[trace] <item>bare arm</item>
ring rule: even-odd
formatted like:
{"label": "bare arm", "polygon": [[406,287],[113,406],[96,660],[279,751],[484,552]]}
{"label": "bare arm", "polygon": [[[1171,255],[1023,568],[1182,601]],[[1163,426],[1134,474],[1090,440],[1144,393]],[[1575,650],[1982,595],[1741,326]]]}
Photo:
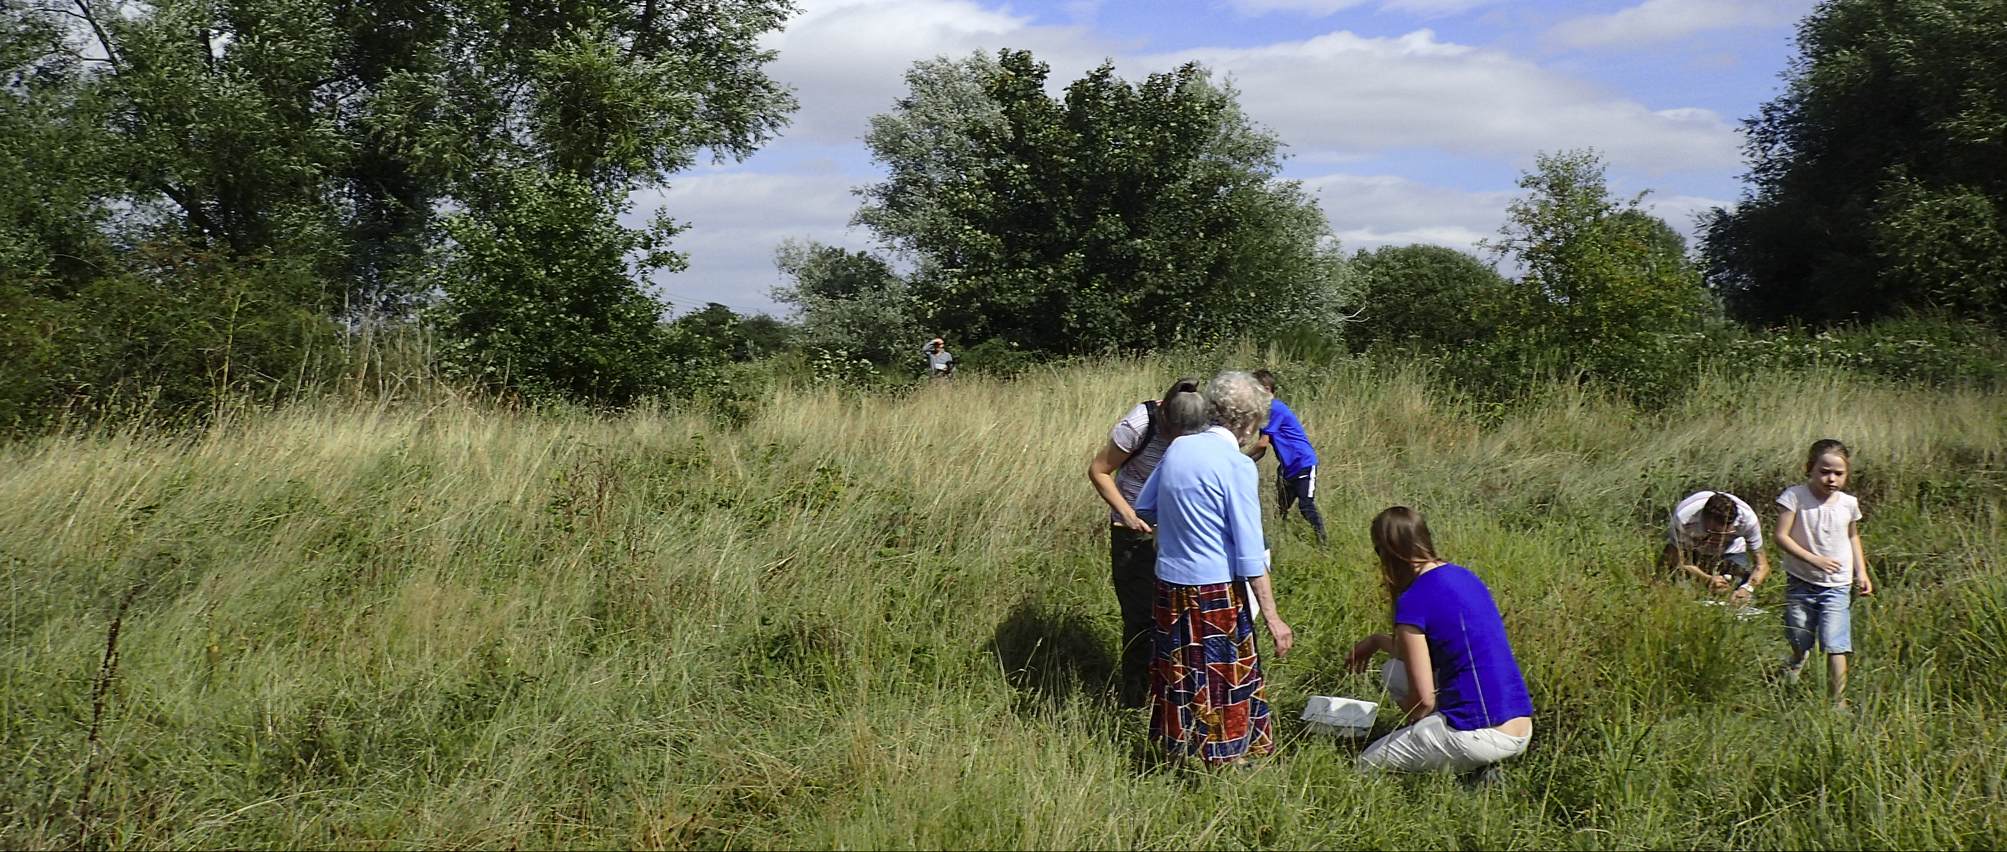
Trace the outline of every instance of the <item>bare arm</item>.
{"label": "bare arm", "polygon": [[1366,637],[1354,645],[1346,660],[1348,670],[1355,672],[1364,671],[1377,653],[1394,654],[1393,636],[1388,633],[1376,633]]}
{"label": "bare arm", "polygon": [[1273,638],[1277,659],[1286,656],[1293,644],[1293,630],[1280,619],[1273,597],[1271,580],[1267,574],[1261,574],[1248,579],[1249,585],[1258,603],[1267,626]]}
{"label": "bare arm", "polygon": [[1402,703],[1402,709],[1406,711],[1402,722],[1413,723],[1436,711],[1436,688],[1431,658],[1425,635],[1413,626],[1396,624],[1394,635],[1395,655],[1404,661],[1411,688]]}
{"label": "bare arm", "polygon": [[1244,448],[1243,452],[1251,458],[1257,461],[1263,458],[1270,445],[1270,440],[1267,434],[1261,434],[1258,439]]}
{"label": "bare arm", "polygon": [[1874,592],[1874,586],[1870,577],[1861,539],[1858,532],[1857,522],[1849,522],[1849,536],[1855,564],[1856,576],[1855,583],[1859,594],[1863,596],[1872,596]]}
{"label": "bare arm", "polygon": [[1091,460],[1088,470],[1088,478],[1098,494],[1122,519],[1124,526],[1137,532],[1148,533],[1152,531],[1151,526],[1140,518],[1130,504],[1122,495],[1115,481],[1114,474],[1129,458],[1130,454],[1120,449],[1110,440]]}
{"label": "bare arm", "polygon": [[1717,592],[1726,590],[1726,586],[1719,578],[1704,571],[1687,560],[1683,551],[1676,544],[1668,543],[1662,552],[1660,562],[1661,568],[1692,577]]}
{"label": "bare arm", "polygon": [[1806,563],[1829,573],[1837,571],[1839,564],[1834,560],[1815,554],[1794,540],[1790,534],[1795,526],[1795,513],[1786,509],[1780,515],[1774,537],[1782,550]]}
{"label": "bare arm", "polygon": [[1754,566],[1748,580],[1732,594],[1732,602],[1739,604],[1747,603],[1753,596],[1755,589],[1765,582],[1771,570],[1765,551],[1760,547],[1751,551]]}

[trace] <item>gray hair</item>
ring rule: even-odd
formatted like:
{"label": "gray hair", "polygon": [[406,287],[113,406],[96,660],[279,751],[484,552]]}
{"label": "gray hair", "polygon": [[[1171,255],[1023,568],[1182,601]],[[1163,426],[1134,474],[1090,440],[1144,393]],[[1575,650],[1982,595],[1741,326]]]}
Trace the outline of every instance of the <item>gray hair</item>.
{"label": "gray hair", "polygon": [[1209,426],[1212,415],[1212,407],[1202,395],[1195,391],[1180,391],[1171,394],[1162,402],[1160,412],[1165,432],[1173,438],[1204,431]]}
{"label": "gray hair", "polygon": [[1266,423],[1273,397],[1251,374],[1241,371],[1226,371],[1215,376],[1205,388],[1204,395],[1212,410],[1213,419],[1230,430],[1243,441],[1247,440]]}

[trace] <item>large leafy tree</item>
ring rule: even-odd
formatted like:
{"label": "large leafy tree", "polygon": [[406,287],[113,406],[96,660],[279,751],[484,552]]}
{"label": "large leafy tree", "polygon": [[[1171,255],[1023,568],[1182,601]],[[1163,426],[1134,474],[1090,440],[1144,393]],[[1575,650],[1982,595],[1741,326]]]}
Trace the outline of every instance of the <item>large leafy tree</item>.
{"label": "large leafy tree", "polygon": [[[702,155],[743,157],[775,133],[793,106],[792,96],[763,70],[773,55],[757,42],[791,13],[790,0],[562,0],[504,3],[497,0],[179,0],[4,0],[0,22],[0,62],[9,86],[0,118],[0,167],[0,216],[0,279],[36,277],[43,301],[65,299],[81,279],[133,272],[172,299],[202,269],[269,267],[282,272],[230,277],[235,281],[281,283],[258,300],[331,315],[400,314],[437,292],[475,313],[445,324],[460,362],[527,379],[531,365],[565,366],[568,355],[539,348],[571,345],[555,329],[619,327],[609,340],[656,332],[661,305],[645,294],[644,267],[680,260],[663,246],[676,229],[663,215],[636,229],[616,219],[634,189],[661,182]],[[597,374],[626,377],[595,386],[572,364],[523,386],[571,395],[630,398],[642,363]],[[585,275],[575,282],[513,271],[489,262],[512,252],[524,262]],[[577,231],[578,241],[544,255],[511,240]],[[200,257],[204,262],[131,271],[145,257]],[[500,311],[494,298],[519,285],[518,309]],[[165,251],[91,252],[103,242]],[[7,333],[47,350],[51,335]],[[569,295],[530,308],[554,287]],[[532,221],[542,214],[578,217],[572,222]],[[481,354],[464,351],[505,341],[508,346]],[[638,359],[652,347],[627,348]]]}
{"label": "large leafy tree", "polygon": [[1750,190],[1734,210],[1716,210],[1706,225],[1704,249],[1712,282],[1737,315],[1755,323],[1796,319],[1821,324],[1879,317],[1914,309],[1937,309],[2007,323],[2007,49],[2007,3],[2000,0],[1826,0],[1801,23],[1785,92],[1747,122]]}
{"label": "large leafy tree", "polygon": [[1576,370],[1622,384],[1656,375],[1654,335],[1696,328],[1708,307],[1698,270],[1685,255],[1683,242],[1669,226],[1640,209],[1641,196],[1622,198],[1609,192],[1603,160],[1591,150],[1539,155],[1535,169],[1524,174],[1518,184],[1526,193],[1511,203],[1499,239],[1490,245],[1498,255],[1514,257],[1524,271],[1487,319],[1500,337],[1500,354],[1516,354],[1536,366]]}
{"label": "large leafy tree", "polygon": [[771,135],[792,107],[791,97],[762,70],[771,55],[755,42],[791,11],[787,0],[717,0],[703,3],[615,0],[503,4],[489,0],[161,0],[149,3],[43,0],[14,14],[60,20],[83,37],[71,49],[95,58],[116,134],[133,204],[159,203],[189,235],[237,254],[314,252],[353,285],[338,295],[354,307],[391,307],[412,295],[411,265],[435,235],[435,210],[508,195],[520,168],[567,173],[611,190],[648,184],[690,164],[698,151],[743,156]]}
{"label": "large leafy tree", "polygon": [[1045,92],[1049,69],[1025,51],[918,62],[905,76],[909,89],[891,112],[873,117],[866,142],[888,172],[886,180],[863,190],[866,202],[855,218],[916,264],[912,284],[919,308],[939,330],[966,340],[998,339],[1043,352],[1144,348],[1175,341],[1215,338],[1321,319],[1342,265],[1322,214],[1296,183],[1278,180],[1278,142],[1244,117],[1230,88],[1214,84],[1196,63],[1129,83],[1104,64],[1068,86],[1060,99]]}

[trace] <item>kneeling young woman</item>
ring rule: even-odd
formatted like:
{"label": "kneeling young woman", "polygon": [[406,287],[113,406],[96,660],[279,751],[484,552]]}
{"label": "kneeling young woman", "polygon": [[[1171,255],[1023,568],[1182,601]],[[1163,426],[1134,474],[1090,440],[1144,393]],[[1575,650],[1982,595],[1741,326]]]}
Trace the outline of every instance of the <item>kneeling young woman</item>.
{"label": "kneeling young woman", "polygon": [[1347,662],[1354,671],[1363,670],[1378,652],[1392,655],[1384,669],[1388,689],[1410,723],[1371,744],[1358,758],[1359,769],[1413,772],[1477,769],[1523,753],[1532,734],[1532,703],[1508,641],[1498,608],[1487,587],[1472,571],[1437,557],[1425,519],[1412,508],[1397,506],[1382,511],[1372,522],[1371,535],[1393,606],[1393,632],[1374,634],[1354,645]]}

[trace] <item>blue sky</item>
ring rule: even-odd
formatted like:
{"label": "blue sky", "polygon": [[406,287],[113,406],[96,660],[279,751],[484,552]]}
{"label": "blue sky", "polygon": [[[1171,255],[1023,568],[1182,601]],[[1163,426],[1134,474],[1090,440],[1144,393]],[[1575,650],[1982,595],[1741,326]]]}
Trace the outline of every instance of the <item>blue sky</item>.
{"label": "blue sky", "polygon": [[779,311],[767,293],[782,280],[771,263],[775,247],[785,239],[809,239],[856,248],[874,248],[870,233],[847,225],[857,201],[850,191],[881,176],[860,139],[870,114],[887,110],[903,90],[902,73],[916,60],[1010,47],[1029,49],[1052,66],[1055,88],[1107,59],[1130,79],[1196,59],[1239,88],[1249,117],[1275,131],[1287,146],[1284,173],[1312,188],[1346,251],[1421,242],[1471,249],[1476,241],[1495,234],[1519,177],[1539,152],[1592,146],[1604,153],[1615,189],[1651,192],[1645,204],[1689,235],[1697,212],[1734,202],[1741,190],[1740,122],[1778,92],[1797,24],[1814,0],[1516,0],[1038,0],[800,0],[801,14],[766,42],[780,53],[770,72],[795,89],[802,106],[783,136],[744,162],[706,165],[672,177],[667,188],[638,195],[636,218],[659,205],[690,227],[676,243],[691,259],[687,271],[657,276],[660,292],[682,311],[713,300],[743,311]]}

